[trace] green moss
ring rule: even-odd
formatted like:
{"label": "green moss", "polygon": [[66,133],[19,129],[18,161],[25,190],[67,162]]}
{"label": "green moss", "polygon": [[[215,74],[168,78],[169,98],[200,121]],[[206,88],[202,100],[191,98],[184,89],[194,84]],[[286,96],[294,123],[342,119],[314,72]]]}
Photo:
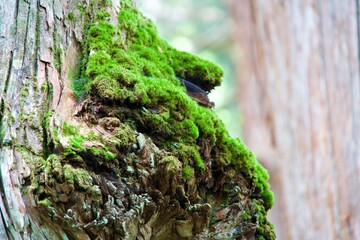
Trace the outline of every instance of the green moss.
{"label": "green moss", "polygon": [[112,160],[114,160],[116,157],[117,156],[109,151],[105,150],[104,150],[100,148],[96,147],[91,147],[90,149],[90,153],[91,152],[96,156],[103,158],[109,161]]}
{"label": "green moss", "polygon": [[65,164],[63,167],[63,171],[65,179],[66,180],[70,183],[72,184],[76,184],[79,187],[85,190],[86,190],[92,186],[92,179],[88,172],[88,171],[85,170],[80,168],[75,168],[68,164]]}
{"label": "green moss", "polygon": [[72,12],[70,12],[67,17],[69,17],[67,18],[71,21],[74,21],[75,19],[75,14]]}
{"label": "green moss", "polygon": [[60,142],[59,133],[59,129],[56,127],[54,127],[53,130],[53,134],[52,138],[53,136],[53,141],[55,141],[55,143],[59,143]]}
{"label": "green moss", "polygon": [[79,128],[76,126],[70,124],[66,122],[64,122],[62,126],[62,131],[64,136],[73,136],[79,134]]}
{"label": "green moss", "polygon": [[78,135],[71,138],[70,137],[68,141],[69,145],[69,148],[74,151],[81,152],[85,152],[86,150],[86,149],[83,145],[83,143],[85,139],[85,137],[81,135]]}
{"label": "green moss", "polygon": [[46,82],[42,83],[42,84],[40,88],[42,92],[47,92],[48,88],[48,84],[49,83]]}
{"label": "green moss", "polygon": [[175,173],[182,169],[181,168],[182,164],[181,163],[176,157],[172,156],[167,156],[163,158],[162,158],[160,162],[160,164],[162,164],[166,166],[165,168],[167,172],[170,172]]}
{"label": "green moss", "polygon": [[84,6],[82,5],[84,4],[79,4],[78,9],[81,14],[82,15],[86,15],[86,10]]}
{"label": "green moss", "polygon": [[[69,145],[65,148],[63,154],[66,156],[76,155],[80,153],[84,153],[88,151],[94,155],[103,159],[110,161],[116,159],[116,154],[110,151],[106,141],[102,141],[100,137],[98,136],[92,131],[88,134],[80,134],[79,127],[63,122],[62,129],[63,135],[68,137],[67,141]],[[86,148],[84,145],[85,140],[86,141],[100,142],[103,145],[100,147],[91,146],[90,148]],[[132,137],[127,136],[129,142]],[[108,144],[114,143],[112,139]],[[135,143],[135,139],[132,135],[133,140]],[[126,127],[126,131],[128,130]]]}
{"label": "green moss", "polygon": [[86,86],[89,81],[89,78],[82,73],[82,69],[81,68],[83,59],[80,57],[76,66],[70,66],[71,68],[68,73],[68,77],[71,81],[71,87],[75,94],[77,98],[78,99],[79,99],[83,96],[84,96],[87,91]]}
{"label": "green moss", "polygon": [[47,159],[47,163],[48,161],[51,165],[52,170],[51,170],[54,176],[58,179],[62,179],[63,175],[62,168],[62,164],[61,160],[59,156],[55,154],[50,154]]}
{"label": "green moss", "polygon": [[37,204],[48,208],[49,207],[53,206],[52,205],[51,201],[47,198],[44,199],[39,201],[37,201]]}
{"label": "green moss", "polygon": [[185,180],[185,181],[194,177],[194,169],[188,165],[186,163],[183,167],[182,172],[182,179]]}
{"label": "green moss", "polygon": [[[182,176],[186,180],[202,171],[196,171],[207,168],[204,161],[216,161],[219,166],[234,169],[250,180],[254,190],[250,198],[261,200],[265,210],[269,209],[273,204],[274,199],[268,182],[269,176],[265,169],[258,163],[254,155],[241,140],[231,138],[224,125],[212,110],[200,106],[186,94],[186,90],[175,77],[179,77],[189,80],[208,92],[220,84],[223,74],[222,69],[210,62],[188,53],[179,51],[170,46],[158,36],[155,25],[138,11],[132,7],[131,0],[121,2],[122,7],[118,17],[119,26],[112,25],[108,20],[109,14],[103,11],[99,12],[89,28],[87,46],[91,55],[88,59],[86,70],[86,88],[90,95],[106,105],[117,105],[131,108],[133,115],[123,116],[134,122],[134,127],[150,134],[159,146],[170,152],[183,163]],[[128,130],[119,128],[118,143],[126,145],[135,141],[126,138],[132,135]],[[208,149],[205,157],[204,148]],[[99,150],[92,150],[99,154]]]}
{"label": "green moss", "polygon": [[27,97],[29,94],[29,84],[27,81],[23,86],[20,91],[20,97],[23,98],[27,98]]}
{"label": "green moss", "polygon": [[[125,104],[141,105],[147,109],[162,109],[162,110],[142,112],[141,118],[146,122],[146,127],[170,140],[181,142],[181,147],[178,152],[180,159],[191,158],[195,166],[201,169],[206,168],[197,149],[192,149],[197,138],[207,139],[211,145],[217,145],[219,150],[218,159],[225,165],[231,164],[237,169],[252,179],[267,207],[272,206],[273,200],[268,183],[268,175],[258,163],[252,154],[240,140],[235,140],[230,137],[221,121],[209,110],[199,106],[190,98],[186,94],[184,89],[174,77],[178,76],[187,79],[197,84],[206,90],[210,90],[221,83],[222,70],[215,65],[190,54],[178,51],[159,38],[153,23],[136,10],[130,7],[127,3],[123,3],[124,8],[118,16],[119,24],[118,29],[105,20],[107,15],[103,13],[99,14],[98,20],[90,29],[90,47],[95,53],[90,57],[87,72],[92,81],[91,86],[92,92],[105,101],[114,101]],[[113,40],[123,38],[119,34],[120,30],[126,33],[125,39],[118,41]]]}
{"label": "green moss", "polygon": [[116,138],[112,140],[115,142],[117,142],[118,147],[127,147],[132,145],[136,143],[135,135],[134,134],[134,130],[127,124],[125,124],[121,123],[119,127],[117,129],[117,133],[115,134]]}
{"label": "green moss", "polygon": [[95,134],[95,132],[94,131],[90,131],[90,132],[87,137],[87,139],[92,140],[96,140],[100,138]]}
{"label": "green moss", "polygon": [[251,219],[251,215],[246,211],[244,211],[243,214],[244,219],[246,220],[250,220]]}
{"label": "green moss", "polygon": [[174,50],[170,55],[171,61],[171,65],[176,73],[176,75],[183,78],[193,82],[197,84],[205,90],[210,90],[217,86],[221,84],[221,79],[223,75],[223,71],[218,67],[214,64],[208,61],[204,60],[199,60],[199,58],[195,56],[185,52],[179,52]]}
{"label": "green moss", "polygon": [[255,239],[275,239],[276,237],[274,231],[274,225],[269,222],[268,221],[266,217],[266,210],[264,206],[254,203],[251,208],[250,213],[251,216],[255,216],[257,220],[258,227],[255,234]]}
{"label": "green moss", "polygon": [[[50,130],[50,121],[53,114],[53,111],[49,111],[45,113],[43,117],[43,122],[42,124],[44,131],[47,131],[49,128]],[[46,143],[47,147],[51,142],[51,139],[46,135],[45,135]],[[46,132],[45,132],[45,134],[48,134]]]}
{"label": "green moss", "polygon": [[[61,71],[62,63],[62,54],[63,52],[61,48],[57,47],[56,46],[54,52],[53,50],[54,58],[54,67],[59,71]],[[56,42],[56,40],[53,41]]]}
{"label": "green moss", "polygon": [[109,49],[112,45],[113,41],[113,37],[116,33],[116,27],[113,25],[103,20],[99,20],[95,25],[90,28],[89,33],[90,48],[96,51],[102,50],[105,51]]}
{"label": "green moss", "polygon": [[201,158],[199,151],[199,148],[196,144],[195,146],[191,145],[190,145],[181,144],[176,147],[180,150],[178,150],[179,158],[183,160],[183,162],[187,162],[192,159],[193,165],[203,170],[205,169],[205,166]]}
{"label": "green moss", "polygon": [[65,121],[62,125],[62,132],[63,136],[70,137],[68,138],[68,142],[69,146],[64,149],[64,155],[67,156],[71,155],[75,155],[80,152],[85,152],[86,148],[83,146],[83,142],[87,139],[87,136],[80,134],[79,129],[79,127],[70,124],[66,122]]}

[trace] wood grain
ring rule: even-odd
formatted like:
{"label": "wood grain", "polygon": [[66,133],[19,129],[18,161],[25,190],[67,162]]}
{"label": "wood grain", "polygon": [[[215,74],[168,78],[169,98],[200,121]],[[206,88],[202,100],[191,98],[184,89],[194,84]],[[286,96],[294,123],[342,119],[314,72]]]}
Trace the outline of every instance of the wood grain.
{"label": "wood grain", "polygon": [[269,170],[272,178],[272,187],[276,195],[276,204],[271,214],[277,230],[278,239],[356,239],[360,234],[360,145],[359,140],[360,128],[359,31],[359,1],[298,1],[294,0],[272,1],[248,0],[246,1],[231,1],[233,12],[237,25],[235,38],[239,46],[240,61],[238,67],[238,94],[244,119],[244,133],[245,141]]}

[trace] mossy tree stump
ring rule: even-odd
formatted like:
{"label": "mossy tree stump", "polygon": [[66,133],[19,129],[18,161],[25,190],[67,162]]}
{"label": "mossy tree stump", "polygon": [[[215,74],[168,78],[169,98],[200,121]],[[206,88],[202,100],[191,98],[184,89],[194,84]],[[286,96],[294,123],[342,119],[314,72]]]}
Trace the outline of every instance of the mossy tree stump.
{"label": "mossy tree stump", "polygon": [[184,78],[208,92],[221,83],[222,70],[214,64],[187,53],[178,51],[159,38],[153,23],[134,8],[131,1],[48,1],[19,1],[12,3],[0,2],[1,20],[0,56],[1,98],[1,185],[3,194],[0,203],[2,218],[0,229],[0,239],[243,239],[274,239],[273,226],[266,220],[266,213],[273,203],[273,195],[269,188],[267,173],[256,160],[254,155],[241,140],[231,138],[221,122],[211,109],[201,106],[189,96],[177,77]]}

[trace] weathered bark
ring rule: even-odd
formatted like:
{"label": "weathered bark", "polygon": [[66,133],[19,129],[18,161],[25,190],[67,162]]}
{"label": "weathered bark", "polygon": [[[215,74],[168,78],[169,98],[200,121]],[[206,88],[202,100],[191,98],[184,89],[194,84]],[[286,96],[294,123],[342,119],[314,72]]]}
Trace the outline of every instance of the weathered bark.
{"label": "weathered bark", "polygon": [[272,212],[272,216],[279,239],[354,239],[360,236],[360,145],[359,137],[360,129],[359,30],[359,1],[267,1],[250,0],[246,1],[232,1],[233,11],[237,24],[236,38],[241,50],[241,62],[238,67],[239,85],[238,92],[244,118],[244,139],[270,171],[272,178],[271,184],[276,196],[276,203]]}
{"label": "weathered bark", "polygon": [[[29,181],[24,181],[31,176],[29,164],[23,154],[28,153],[29,158],[46,155],[45,144],[47,133],[43,125],[44,116],[50,111],[54,110],[57,115],[61,113],[59,98],[67,93],[63,75],[66,67],[55,61],[63,58],[64,52],[60,52],[59,48],[77,54],[74,49],[81,30],[79,26],[68,27],[72,24],[63,17],[75,8],[75,0],[72,5],[66,1],[48,1],[32,0],[26,1],[22,0],[12,1],[0,0],[0,50],[1,128],[1,148],[0,152],[1,170],[1,188],[2,196],[0,200],[1,212],[2,217],[0,239],[20,239],[25,238],[42,239],[53,230],[49,229],[47,234],[38,220],[40,212],[31,209],[33,197],[21,191],[29,187]],[[67,54],[67,62],[73,59],[72,54]],[[53,96],[50,92],[50,86],[53,86]],[[61,230],[57,232],[61,234]]]}

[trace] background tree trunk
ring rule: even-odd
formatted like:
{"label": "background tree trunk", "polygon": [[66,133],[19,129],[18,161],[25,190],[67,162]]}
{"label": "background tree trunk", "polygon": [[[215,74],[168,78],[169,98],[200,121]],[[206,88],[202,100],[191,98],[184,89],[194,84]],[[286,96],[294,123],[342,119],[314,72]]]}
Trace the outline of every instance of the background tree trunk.
{"label": "background tree trunk", "polygon": [[241,60],[238,66],[238,93],[244,119],[244,137],[245,141],[270,171],[272,188],[275,192],[276,204],[271,214],[279,239],[354,239],[360,236],[360,117],[359,44],[359,1],[296,1],[292,0],[276,1],[246,0],[248,1],[231,1],[234,16],[237,22],[236,40],[239,45]]}

